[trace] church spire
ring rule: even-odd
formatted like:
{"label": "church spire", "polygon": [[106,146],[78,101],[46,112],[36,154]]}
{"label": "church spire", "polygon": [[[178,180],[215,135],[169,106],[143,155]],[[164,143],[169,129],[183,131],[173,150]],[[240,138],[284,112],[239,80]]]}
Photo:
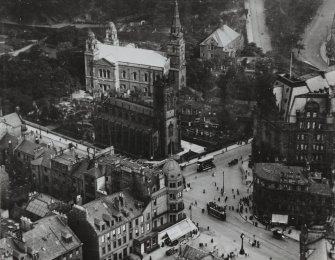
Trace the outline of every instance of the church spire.
{"label": "church spire", "polygon": [[178,2],[179,1],[175,0],[174,16],[173,17],[171,29],[171,35],[174,36],[180,36],[181,34],[182,29],[180,21],[179,13]]}

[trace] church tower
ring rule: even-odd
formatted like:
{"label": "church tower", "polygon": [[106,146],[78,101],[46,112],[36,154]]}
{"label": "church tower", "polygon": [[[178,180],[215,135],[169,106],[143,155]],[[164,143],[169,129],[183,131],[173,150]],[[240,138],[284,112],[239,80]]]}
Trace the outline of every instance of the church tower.
{"label": "church tower", "polygon": [[183,35],[182,28],[180,21],[178,4],[177,0],[175,0],[174,13],[170,33],[170,38],[167,44],[167,55],[170,59],[170,76],[177,84],[178,90],[186,86],[186,72],[185,49],[185,43]]}
{"label": "church tower", "polygon": [[94,88],[95,77],[94,72],[94,60],[98,58],[99,54],[99,52],[97,44],[98,43],[95,37],[95,34],[90,30],[88,33],[88,37],[86,41],[86,46],[84,55],[85,59],[85,69],[86,89],[87,91],[92,92]]}
{"label": "church tower", "polygon": [[104,41],[105,44],[107,44],[115,46],[119,46],[119,41],[117,36],[117,32],[115,24],[113,22],[109,22],[106,28],[106,35]]}
{"label": "church tower", "polygon": [[177,115],[177,99],[175,83],[170,81],[164,77],[160,79],[155,82],[154,91],[154,100],[155,122],[155,126],[159,133],[159,139],[158,152],[160,156],[165,158],[170,155],[177,153],[180,149],[180,129],[178,120]]}

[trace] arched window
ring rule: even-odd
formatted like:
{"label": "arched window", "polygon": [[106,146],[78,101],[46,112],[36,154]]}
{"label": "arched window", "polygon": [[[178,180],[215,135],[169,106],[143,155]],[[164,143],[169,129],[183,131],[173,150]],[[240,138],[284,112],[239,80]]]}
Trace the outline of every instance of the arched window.
{"label": "arched window", "polygon": [[174,128],[173,130],[174,126],[172,122],[171,121],[168,127],[168,136],[171,137],[174,135]]}

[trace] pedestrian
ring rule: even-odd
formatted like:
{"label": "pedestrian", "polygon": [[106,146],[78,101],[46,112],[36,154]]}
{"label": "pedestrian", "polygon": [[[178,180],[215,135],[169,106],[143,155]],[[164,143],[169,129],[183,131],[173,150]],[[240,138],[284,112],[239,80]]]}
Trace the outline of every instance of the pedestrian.
{"label": "pedestrian", "polygon": [[152,260],[152,257],[150,255],[149,260]]}

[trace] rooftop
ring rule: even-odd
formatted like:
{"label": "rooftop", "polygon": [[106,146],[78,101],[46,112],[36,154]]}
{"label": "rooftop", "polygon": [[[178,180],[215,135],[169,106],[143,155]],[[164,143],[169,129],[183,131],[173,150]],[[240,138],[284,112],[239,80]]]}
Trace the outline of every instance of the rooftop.
{"label": "rooftop", "polygon": [[51,211],[51,210],[50,206],[55,203],[60,203],[60,201],[48,195],[44,194],[35,194],[37,195],[33,196],[32,197],[29,201],[26,207],[26,211],[35,215],[42,218],[48,215]]}
{"label": "rooftop", "polygon": [[17,147],[16,150],[22,152],[26,154],[33,155],[33,156],[38,153],[42,153],[44,150],[44,146],[35,143],[27,140],[23,140]]}
{"label": "rooftop", "polygon": [[[22,235],[25,241],[28,251],[34,252],[38,252],[39,256],[39,259],[48,260],[56,259],[58,257],[69,251],[73,250],[78,247],[82,244],[75,234],[72,231],[63,221],[60,216],[56,215],[46,217],[34,223],[34,227]],[[68,238],[71,237],[71,239],[64,239],[64,236]]]}
{"label": "rooftop", "polygon": [[82,158],[82,157],[77,154],[74,150],[68,150],[64,152],[61,152],[61,154],[57,155],[56,156],[52,158],[52,160],[65,165],[72,165],[77,162],[78,162],[78,160]]}
{"label": "rooftop", "polygon": [[8,147],[8,144],[10,140],[14,149],[18,143],[18,138],[10,134],[6,133],[2,138],[0,141],[0,149],[3,149]]}
{"label": "rooftop", "polygon": [[135,48],[119,46],[114,46],[98,42],[99,55],[99,59],[104,59],[112,63],[122,62],[143,65],[165,68],[166,64],[169,60],[169,59],[158,52],[151,50]]}
{"label": "rooftop", "polygon": [[[127,191],[120,193],[115,193],[111,195],[100,198],[90,202],[82,206],[86,210],[87,214],[87,220],[96,232],[97,233],[102,233],[106,231],[100,230],[97,226],[98,222],[104,223],[105,218],[113,219],[117,216],[121,216],[121,221],[115,221],[113,228],[120,226],[135,218],[140,216],[142,212],[142,208],[137,207],[135,198]],[[118,210],[116,205],[121,206]],[[120,194],[121,194],[122,198],[120,201]]]}
{"label": "rooftop", "polygon": [[219,48],[220,47],[226,47],[233,41],[241,35],[226,25],[224,25],[217,29],[203,41],[199,44],[202,45],[206,45],[208,44],[210,39],[213,38],[217,43]]}
{"label": "rooftop", "polygon": [[0,117],[0,122],[3,122],[8,125],[12,126],[13,128],[18,127],[22,125],[22,122],[19,116],[16,112],[9,114],[2,117]]}
{"label": "rooftop", "polygon": [[280,163],[255,163],[254,173],[258,178],[273,182],[280,182],[282,177],[284,182],[290,182],[290,180],[300,185],[306,185],[308,184],[308,180],[307,178],[303,176],[303,167],[293,166],[287,166]]}

